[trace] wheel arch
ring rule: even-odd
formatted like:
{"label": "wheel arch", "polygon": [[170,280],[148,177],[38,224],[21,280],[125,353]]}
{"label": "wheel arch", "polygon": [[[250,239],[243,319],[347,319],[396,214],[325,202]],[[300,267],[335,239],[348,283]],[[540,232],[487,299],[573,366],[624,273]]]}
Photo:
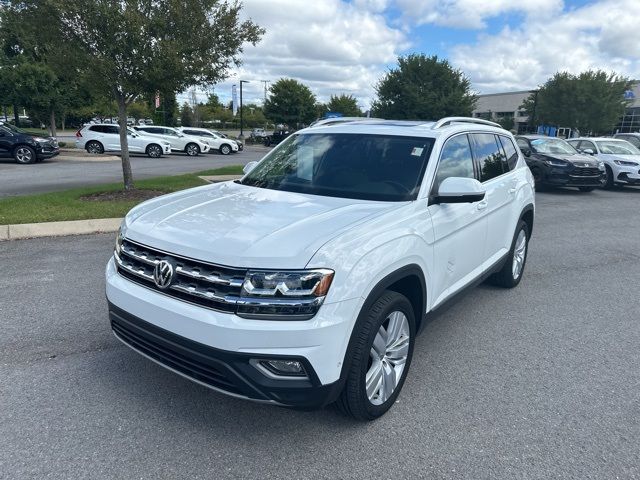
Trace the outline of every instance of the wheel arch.
{"label": "wheel arch", "polygon": [[527,204],[523,209],[519,217],[519,221],[523,221],[527,224],[529,232],[529,239],[533,232],[534,220],[534,216],[535,210],[533,204]]}

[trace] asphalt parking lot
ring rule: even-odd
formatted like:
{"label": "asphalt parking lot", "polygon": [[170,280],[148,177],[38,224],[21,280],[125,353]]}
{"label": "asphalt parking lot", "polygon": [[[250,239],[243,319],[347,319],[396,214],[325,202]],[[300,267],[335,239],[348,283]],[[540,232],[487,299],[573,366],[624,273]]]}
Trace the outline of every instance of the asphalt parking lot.
{"label": "asphalt parking lot", "polygon": [[[23,195],[64,190],[70,188],[87,186],[122,181],[122,168],[120,160],[108,161],[66,161],[55,157],[42,163],[31,165],[19,165],[8,159],[0,159],[0,198],[8,196]],[[261,158],[270,150],[261,146],[247,146],[243,151],[226,156],[214,153],[190,157],[181,153],[169,155],[154,159],[141,155],[132,155],[131,161],[134,178],[141,179],[167,175],[174,175],[218,168],[222,166],[244,164]]]}
{"label": "asphalt parking lot", "polygon": [[568,190],[538,194],[536,222],[524,279],[518,288],[508,291],[482,285],[465,293],[449,308],[434,316],[417,342],[413,364],[398,404],[384,417],[372,423],[356,423],[329,409],[305,413],[227,398],[162,369],[119,343],[110,333],[104,296],[103,268],[112,250],[113,234],[0,243],[0,478],[429,478],[640,478],[640,223],[640,189],[596,191],[588,195]]}

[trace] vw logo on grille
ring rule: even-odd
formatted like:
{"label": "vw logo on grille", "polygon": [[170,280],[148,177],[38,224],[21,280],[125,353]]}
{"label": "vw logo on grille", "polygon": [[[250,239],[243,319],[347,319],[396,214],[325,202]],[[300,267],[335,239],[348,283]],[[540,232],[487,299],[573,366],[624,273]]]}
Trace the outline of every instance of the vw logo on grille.
{"label": "vw logo on grille", "polygon": [[165,289],[169,287],[173,279],[174,271],[174,267],[168,260],[162,260],[156,264],[153,275],[154,282],[159,289]]}

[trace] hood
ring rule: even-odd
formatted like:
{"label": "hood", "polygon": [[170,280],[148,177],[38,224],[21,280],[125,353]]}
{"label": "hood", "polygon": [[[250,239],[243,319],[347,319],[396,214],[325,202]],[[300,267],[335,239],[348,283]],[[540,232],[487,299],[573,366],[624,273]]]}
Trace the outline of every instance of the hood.
{"label": "hood", "polygon": [[401,206],[406,203],[376,202],[310,195],[264,189],[226,182],[167,195],[144,203],[135,208],[127,215],[125,236],[131,240],[175,254],[228,266],[254,268],[296,269],[304,268],[315,252],[325,243],[351,226]]}

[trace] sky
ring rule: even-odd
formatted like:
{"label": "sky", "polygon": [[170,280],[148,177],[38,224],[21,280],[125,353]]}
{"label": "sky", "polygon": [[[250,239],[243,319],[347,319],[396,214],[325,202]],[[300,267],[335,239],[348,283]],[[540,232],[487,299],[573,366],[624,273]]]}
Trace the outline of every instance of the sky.
{"label": "sky", "polygon": [[[293,0],[243,0],[242,19],[251,19],[267,31],[257,46],[244,45],[241,68],[231,70],[229,79],[215,86],[214,91],[224,102],[231,99],[231,85],[242,79],[251,82],[243,85],[244,103],[262,103],[264,95],[264,79],[273,82],[283,77],[294,78],[309,86],[320,101],[327,101],[332,94],[349,94],[355,96],[363,109],[367,109],[375,98],[375,85],[385,72],[394,66],[399,55],[422,53],[447,59],[470,79],[474,92],[483,94],[536,88],[557,71],[577,73],[592,68],[600,68],[640,80],[640,0]],[[183,94],[178,99],[182,102],[188,98]]]}

